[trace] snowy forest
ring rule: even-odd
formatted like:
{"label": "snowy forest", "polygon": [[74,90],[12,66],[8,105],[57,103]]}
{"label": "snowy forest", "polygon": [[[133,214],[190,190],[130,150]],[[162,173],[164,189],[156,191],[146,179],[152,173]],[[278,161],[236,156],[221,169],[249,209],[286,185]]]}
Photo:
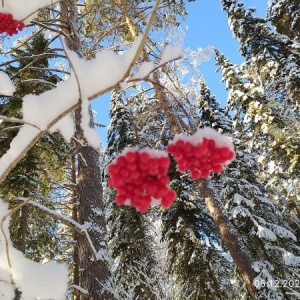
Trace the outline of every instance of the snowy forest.
{"label": "snowy forest", "polygon": [[[0,289],[0,300],[122,300],[210,300],[253,299],[294,300],[300,298],[300,0],[269,0],[265,18],[257,17],[253,9],[236,0],[220,0],[220,8],[227,17],[229,27],[237,43],[244,62],[235,65],[219,49],[212,47],[194,50],[182,48],[182,23],[188,16],[187,3],[202,0],[2,0],[0,7]],[[211,57],[215,60],[215,67],[226,87],[228,97],[225,106],[213,94],[198,66]],[[105,126],[95,120],[96,114],[100,115],[103,96],[109,99],[109,125],[107,129],[107,143],[98,133]]]}

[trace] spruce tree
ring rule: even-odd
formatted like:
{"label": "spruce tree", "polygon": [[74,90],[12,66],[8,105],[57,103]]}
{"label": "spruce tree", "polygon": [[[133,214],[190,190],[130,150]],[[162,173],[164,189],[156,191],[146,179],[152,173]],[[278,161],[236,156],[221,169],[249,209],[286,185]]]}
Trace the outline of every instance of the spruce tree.
{"label": "spruce tree", "polygon": [[[230,282],[234,276],[233,267],[230,255],[224,247],[218,228],[214,222],[204,202],[199,193],[197,184],[190,180],[187,175],[182,175],[176,170],[174,164],[170,174],[172,181],[172,186],[177,194],[177,199],[173,206],[163,214],[163,240],[168,244],[168,255],[170,276],[176,278],[176,284],[175,288],[182,289],[182,295],[178,299],[217,299],[233,299],[236,294],[236,287]],[[198,81],[198,86],[194,87],[193,94],[198,95],[193,99],[180,100],[193,105],[197,113],[189,122],[199,128],[206,127],[212,127],[224,133],[228,132],[230,128],[227,120],[217,101],[211,94],[204,80],[201,77]]]}
{"label": "spruce tree", "polygon": [[[273,1],[269,2],[267,20],[253,16],[253,9],[244,9],[244,4],[226,0],[221,2],[223,9],[227,12],[230,25],[234,35],[239,42],[241,54],[245,57],[245,62],[240,66],[233,66],[220,55],[218,59],[221,66],[224,80],[230,90],[229,103],[232,110],[239,112],[239,118],[243,118],[247,123],[247,128],[253,133],[252,146],[253,152],[260,152],[261,167],[265,172],[272,173],[272,178],[265,178],[273,187],[277,187],[287,200],[288,207],[299,207],[299,168],[300,164],[299,149],[299,111],[299,58],[297,29],[293,29],[298,22],[296,4],[292,1],[282,1],[276,6]],[[270,28],[269,21],[276,30]]]}
{"label": "spruce tree", "polygon": [[[113,276],[116,286],[116,293],[119,299],[156,299],[153,292],[155,283],[151,282],[153,275],[155,263],[152,246],[152,239],[149,232],[149,224],[144,215],[138,212],[134,208],[127,206],[119,206],[113,201],[116,195],[113,190],[107,191],[108,204],[107,202],[109,235],[108,238],[111,255],[115,262]],[[123,92],[119,90],[115,90],[112,95],[110,106],[110,118],[111,120],[108,131],[107,162],[113,160],[125,147],[142,146],[137,144],[137,136],[133,129],[135,125],[132,114],[123,102],[122,96]]]}

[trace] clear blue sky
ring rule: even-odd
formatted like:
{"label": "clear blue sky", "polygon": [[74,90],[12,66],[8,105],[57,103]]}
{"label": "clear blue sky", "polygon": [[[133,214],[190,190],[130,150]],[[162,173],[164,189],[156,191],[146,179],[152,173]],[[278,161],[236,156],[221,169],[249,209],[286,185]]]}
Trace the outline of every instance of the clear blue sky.
{"label": "clear blue sky", "polygon": [[[189,47],[193,49],[200,48],[204,48],[210,45],[215,47],[225,54],[233,63],[240,63],[243,61],[238,50],[238,42],[233,38],[232,33],[228,25],[227,14],[221,10],[220,0],[196,0],[198,1],[188,3],[189,16],[187,22],[186,22],[189,28],[186,32],[185,47]],[[203,63],[200,68],[212,92],[223,105],[227,99],[227,92],[225,89],[225,85],[220,83],[221,78],[221,74],[215,72],[216,68],[214,64],[214,57],[210,61]],[[256,16],[265,17],[268,0],[240,0],[245,4],[245,8],[253,7],[257,8]]]}
{"label": "clear blue sky", "polygon": [[[197,0],[194,2],[187,2],[187,4],[189,15],[184,25],[188,25],[188,29],[186,31],[186,38],[183,46],[193,49],[202,48],[209,46],[214,46],[222,52],[234,63],[240,63],[243,61],[241,56],[239,54],[237,41],[233,39],[231,31],[228,25],[227,17],[226,13],[221,10],[220,0]],[[215,72],[216,68],[213,56],[210,61],[204,63],[199,67],[211,91],[221,103],[223,106],[226,102],[227,98],[227,92],[223,83],[221,83],[221,74]],[[94,101],[98,102],[93,105],[94,109],[98,111],[98,115],[95,120],[108,126],[109,122],[107,115],[108,113],[108,100],[107,97]],[[246,8],[253,7],[257,8],[256,16],[264,17],[265,15],[268,0],[241,0],[245,5]],[[106,132],[107,128],[99,129],[102,142],[106,146]],[[99,106],[101,106],[101,110],[99,110]]]}

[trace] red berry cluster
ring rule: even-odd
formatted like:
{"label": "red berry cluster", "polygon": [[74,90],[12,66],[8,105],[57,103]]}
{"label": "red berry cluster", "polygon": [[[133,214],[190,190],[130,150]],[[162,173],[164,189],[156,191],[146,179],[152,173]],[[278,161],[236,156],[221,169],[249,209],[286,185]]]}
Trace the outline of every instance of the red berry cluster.
{"label": "red berry cluster", "polygon": [[14,35],[12,34],[17,34],[19,30],[20,31],[24,29],[23,28],[25,27],[25,24],[14,19],[12,15],[13,14],[1,13],[0,14],[0,34],[2,33],[6,33],[10,36]]}
{"label": "red berry cluster", "polygon": [[126,148],[115,160],[108,165],[107,170],[110,176],[108,183],[109,186],[117,189],[116,203],[120,205],[128,204],[134,207],[139,211],[144,212],[152,205],[160,204],[166,208],[170,207],[176,198],[176,193],[169,188],[170,179],[167,175],[168,169],[170,164],[170,160],[166,152],[152,150],[148,148],[140,150],[136,148]]}
{"label": "red berry cluster", "polygon": [[204,128],[206,129],[199,130],[195,135],[188,137],[181,135],[177,137],[175,141],[171,142],[167,147],[168,152],[173,155],[177,162],[177,167],[180,172],[184,172],[190,169],[191,178],[195,180],[202,178],[208,178],[211,172],[219,173],[223,170],[223,165],[228,163],[234,159],[235,155],[232,144],[228,139],[212,129]]}

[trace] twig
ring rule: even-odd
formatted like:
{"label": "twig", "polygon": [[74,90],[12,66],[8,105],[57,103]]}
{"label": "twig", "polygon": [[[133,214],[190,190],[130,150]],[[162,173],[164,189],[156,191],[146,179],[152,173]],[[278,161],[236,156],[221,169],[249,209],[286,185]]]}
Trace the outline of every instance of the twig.
{"label": "twig", "polygon": [[[65,215],[59,213],[45,206],[27,198],[22,197],[18,197],[17,200],[23,201],[26,203],[25,204],[29,204],[40,210],[42,212],[55,218],[60,221],[64,224],[70,227],[79,234],[85,236],[87,240],[93,255],[94,260],[97,261],[98,259],[97,252],[92,242],[89,234],[86,228],[71,218]],[[24,202],[20,205],[23,206]]]}
{"label": "twig", "polygon": [[40,128],[34,124],[30,123],[20,119],[13,117],[8,117],[1,115],[0,116],[0,120],[2,120],[6,122],[14,123],[25,124],[32,126],[38,129],[39,131],[40,129]]}

